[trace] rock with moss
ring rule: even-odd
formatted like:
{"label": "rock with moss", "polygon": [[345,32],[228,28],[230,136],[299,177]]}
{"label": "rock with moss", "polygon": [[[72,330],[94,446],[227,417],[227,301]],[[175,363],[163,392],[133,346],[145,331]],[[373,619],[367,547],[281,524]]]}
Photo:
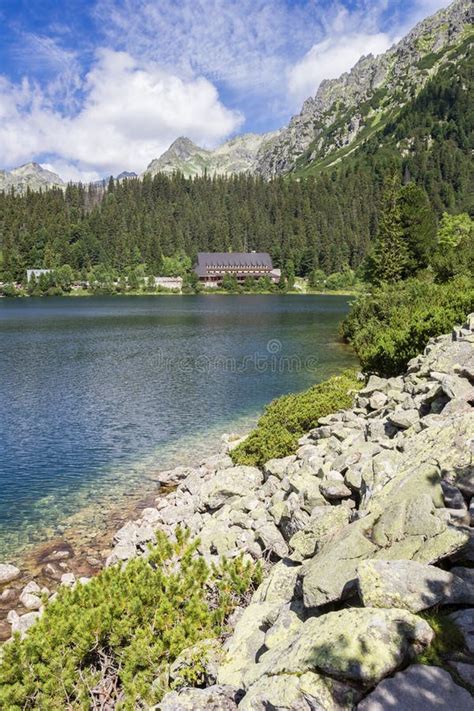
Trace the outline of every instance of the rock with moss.
{"label": "rock with moss", "polygon": [[264,677],[252,685],[239,705],[239,711],[291,711],[313,711],[317,710],[332,711],[348,711],[353,708],[360,695],[356,690],[336,680],[330,679],[314,672],[307,672],[301,675],[285,674]]}
{"label": "rock with moss", "polygon": [[200,496],[200,510],[213,510],[217,509],[225,503],[235,497],[241,497],[247,495],[263,483],[263,474],[258,468],[247,466],[237,466],[220,471],[213,477],[204,483],[201,489]]}
{"label": "rock with moss", "polygon": [[358,566],[358,588],[363,603],[366,607],[395,608],[405,609],[415,613],[438,604],[449,598],[456,577],[448,572],[435,567],[408,560],[387,561],[383,560],[365,560]]}
{"label": "rock with moss", "polygon": [[335,535],[339,530],[349,523],[350,514],[348,510],[342,507],[322,506],[324,507],[316,507],[312,510],[310,519],[304,528],[293,535],[289,542],[291,553],[291,557],[295,560],[303,560],[312,556],[320,549],[322,544],[327,537],[331,535]]}
{"label": "rock with moss", "polygon": [[346,681],[358,682],[369,687],[411,660],[431,643],[434,633],[427,622],[407,611],[398,609],[386,610],[370,608],[350,608],[309,619],[297,633],[284,644],[261,655],[258,664],[249,670],[244,683],[249,686],[263,676],[288,673],[297,674],[313,671]]}

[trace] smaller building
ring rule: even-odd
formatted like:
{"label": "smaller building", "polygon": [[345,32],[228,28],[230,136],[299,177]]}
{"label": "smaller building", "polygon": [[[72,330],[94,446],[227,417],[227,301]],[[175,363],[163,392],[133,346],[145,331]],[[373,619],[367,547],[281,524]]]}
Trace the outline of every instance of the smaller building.
{"label": "smaller building", "polygon": [[183,281],[182,277],[178,276],[179,277],[154,277],[155,288],[156,287],[167,289],[175,289],[180,290],[182,289]]}
{"label": "smaller building", "polygon": [[42,275],[51,273],[55,270],[49,269],[28,269],[26,273],[27,275],[27,282],[31,282],[30,281],[33,276],[37,281]]}
{"label": "smaller building", "polygon": [[278,283],[281,275],[280,270],[274,269],[270,255],[266,253],[253,252],[243,253],[236,252],[224,253],[217,253],[199,252],[195,270],[200,282],[209,287],[215,287],[220,285],[227,274],[235,277],[238,283],[243,283],[248,277],[256,279],[267,277],[274,283]]}

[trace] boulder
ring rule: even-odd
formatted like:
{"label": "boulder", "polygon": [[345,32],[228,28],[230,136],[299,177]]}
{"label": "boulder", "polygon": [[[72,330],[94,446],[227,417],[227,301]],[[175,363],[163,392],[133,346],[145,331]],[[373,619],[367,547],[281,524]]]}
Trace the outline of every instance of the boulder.
{"label": "boulder", "polygon": [[388,560],[368,560],[361,562],[358,568],[358,585],[361,598],[364,606],[376,608],[394,608],[405,609],[415,613],[440,603],[448,596],[453,585],[454,576],[450,573],[435,567],[409,560],[401,560],[389,561]]}
{"label": "boulder", "polygon": [[313,509],[310,520],[303,529],[292,536],[289,543],[293,558],[299,560],[311,557],[319,550],[323,542],[327,536],[335,534],[349,522],[349,514],[348,510],[342,507],[324,506]]}
{"label": "boulder", "polygon": [[324,498],[328,501],[337,501],[346,498],[352,497],[352,491],[345,485],[344,481],[325,480],[320,483],[319,488]]}
{"label": "boulder", "polygon": [[225,654],[224,661],[218,671],[218,683],[243,688],[244,677],[249,668],[253,667],[256,662],[257,655],[264,644],[266,632],[274,623],[278,616],[282,604],[268,601],[260,603],[253,602],[246,608],[236,625],[232,637],[226,642],[224,650]]}
{"label": "boulder", "polygon": [[259,662],[246,676],[246,683],[255,682],[262,676],[286,673],[301,674],[310,671],[326,674],[335,678],[371,686],[409,661],[431,643],[434,634],[427,622],[407,611],[398,609],[386,610],[367,608],[349,608],[307,620],[298,632],[284,644],[261,655]]}
{"label": "boulder", "polygon": [[193,711],[237,711],[237,704],[241,697],[241,693],[237,689],[227,686],[219,685],[215,685],[204,689],[198,689],[186,688],[179,692],[174,691],[166,694],[159,705],[154,707],[149,711]]}
{"label": "boulder", "polygon": [[272,522],[267,522],[258,527],[255,532],[255,538],[262,546],[263,550],[275,554],[277,557],[282,558],[288,554],[288,546],[278,528]]}
{"label": "boulder", "polygon": [[284,458],[278,458],[270,460],[264,464],[264,473],[267,479],[270,476],[274,476],[281,480],[286,474],[289,465],[296,461],[296,455],[291,455]]}
{"label": "boulder", "polygon": [[454,622],[460,631],[463,637],[465,645],[470,654],[474,654],[474,608],[469,608],[469,609],[457,611],[449,615],[450,619]]}
{"label": "boulder", "polygon": [[30,581],[23,589],[19,599],[23,606],[29,610],[39,610],[43,604],[40,596],[41,594],[41,589],[39,585],[34,581]]}
{"label": "boulder", "polygon": [[235,497],[243,497],[253,491],[263,483],[263,474],[258,468],[247,466],[237,466],[220,471],[214,477],[209,480],[204,482],[201,489],[199,511],[217,509],[230,500]]}
{"label": "boulder", "polygon": [[392,711],[396,708],[400,711],[443,711],[459,709],[465,711],[474,708],[473,699],[469,692],[455,683],[449,673],[438,667],[422,665],[414,665],[398,673],[392,678],[383,680],[357,707],[357,711]]}
{"label": "boulder", "polygon": [[21,616],[18,615],[15,611],[11,611],[6,619],[10,622],[12,634],[19,633],[21,638],[25,636],[28,630],[39,618],[41,614],[39,611],[33,611]]}
{"label": "boulder", "polygon": [[299,676],[288,674],[283,674],[276,676],[266,676],[252,685],[239,705],[239,711],[348,711],[353,708],[358,695],[356,691],[341,683],[312,672],[307,672]]}
{"label": "boulder", "polygon": [[13,565],[9,564],[0,564],[0,585],[6,584],[16,579],[21,575],[21,571]]}
{"label": "boulder", "polygon": [[255,592],[252,598],[252,602],[259,603],[264,602],[285,604],[291,602],[295,596],[295,588],[301,567],[297,564],[285,559],[280,561],[274,566]]}
{"label": "boulder", "polygon": [[304,607],[301,601],[296,601],[282,606],[274,623],[266,633],[264,642],[265,648],[270,649],[276,647],[283,643],[290,637],[300,630],[303,625],[303,621],[305,618],[305,612]]}

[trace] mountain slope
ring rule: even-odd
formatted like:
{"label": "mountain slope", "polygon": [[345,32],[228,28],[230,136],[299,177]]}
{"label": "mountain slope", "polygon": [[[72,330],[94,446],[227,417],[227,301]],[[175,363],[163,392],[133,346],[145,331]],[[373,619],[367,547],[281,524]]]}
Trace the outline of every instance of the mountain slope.
{"label": "mountain slope", "polygon": [[417,95],[426,84],[450,59],[450,51],[472,36],[472,6],[470,0],[456,0],[452,5],[420,23],[396,45],[377,58],[370,55],[361,58],[351,71],[334,80],[322,82],[315,96],[306,100],[300,114],[292,118],[288,127],[282,131],[276,141],[262,154],[256,171],[266,178],[299,170],[306,165],[313,164],[323,167],[334,163],[356,148],[382,126],[394,118],[403,106]]}
{"label": "mountain slope", "polygon": [[35,190],[64,186],[63,180],[55,173],[44,168],[36,162],[31,162],[9,171],[0,171],[0,191],[8,191],[13,188],[16,192],[23,193],[28,189]]}
{"label": "mountain slope", "polygon": [[206,173],[210,175],[225,175],[255,172],[256,167],[261,159],[263,152],[267,151],[278,136],[280,132],[273,132],[264,134],[246,134],[233,138],[214,150],[209,150],[199,147],[186,137],[180,137],[158,158],[153,160],[142,175],[154,176],[159,173],[171,173],[179,171],[187,177],[201,176]]}

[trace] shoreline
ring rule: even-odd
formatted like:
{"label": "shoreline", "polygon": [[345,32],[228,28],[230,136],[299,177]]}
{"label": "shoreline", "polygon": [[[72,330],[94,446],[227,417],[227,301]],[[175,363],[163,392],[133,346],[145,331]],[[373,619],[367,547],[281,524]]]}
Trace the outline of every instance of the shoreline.
{"label": "shoreline", "polygon": [[166,297],[175,296],[185,297],[206,296],[313,296],[346,296],[355,297],[364,292],[356,290],[336,290],[332,291],[310,290],[303,291],[298,290],[282,292],[267,291],[255,292],[248,291],[236,292],[231,292],[215,289],[217,290],[208,290],[197,293],[193,292],[189,293],[167,291],[153,292],[144,292],[140,291],[136,292],[118,293],[114,292],[108,293],[96,293],[85,290],[80,292],[72,292],[54,295],[40,294],[42,295],[19,294],[12,296],[5,296],[0,294],[0,299],[12,300],[17,299],[42,298],[63,298],[110,297],[158,297],[162,296]]}

